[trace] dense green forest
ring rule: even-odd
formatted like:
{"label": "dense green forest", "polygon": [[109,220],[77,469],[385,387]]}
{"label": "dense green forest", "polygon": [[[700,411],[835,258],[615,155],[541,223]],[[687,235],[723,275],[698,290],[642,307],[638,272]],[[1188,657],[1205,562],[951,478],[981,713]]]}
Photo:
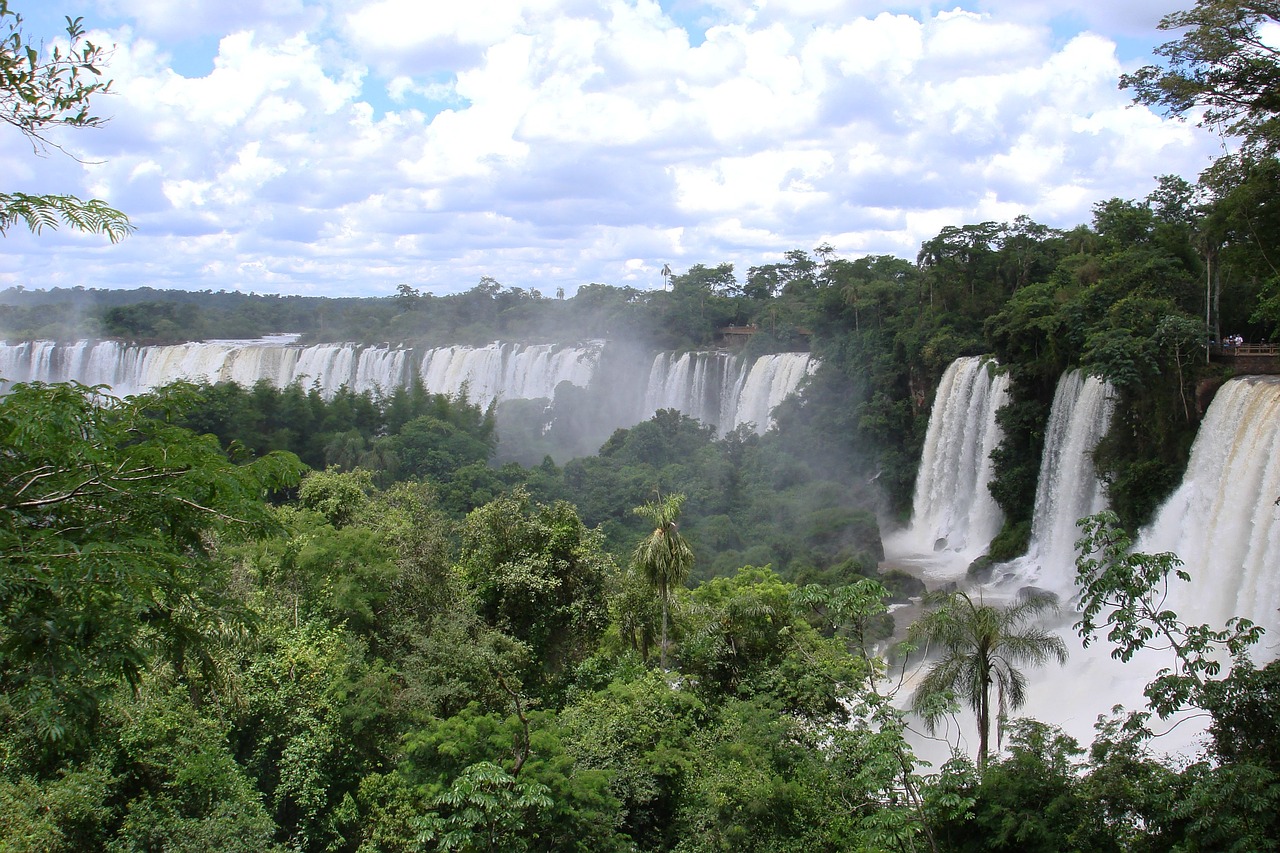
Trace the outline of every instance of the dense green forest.
{"label": "dense green forest", "polygon": [[[810,347],[821,366],[766,434],[717,432],[672,410],[613,434],[592,455],[531,465],[504,454],[501,413],[415,385],[380,394],[183,383],[122,401],[81,385],[19,385],[0,400],[0,842],[2,850],[650,850],[1123,851],[1268,850],[1280,847],[1280,665],[1252,665],[1253,625],[1186,626],[1159,604],[1173,558],[1131,553],[1129,536],[1179,481],[1208,394],[1227,374],[1206,358],[1206,345],[1226,333],[1273,341],[1280,330],[1280,281],[1267,254],[1280,240],[1275,110],[1229,86],[1274,88],[1275,64],[1235,81],[1224,45],[1244,45],[1280,11],[1216,0],[1168,21],[1185,34],[1162,50],[1171,68],[1126,78],[1140,100],[1176,111],[1211,106],[1246,143],[1192,183],[1166,176],[1146,199],[1098,202],[1092,221],[1064,232],[1025,219],[944,228],[912,261],[891,257],[839,258],[825,245],[738,273],[727,265],[694,265],[659,292],[590,284],[564,300],[485,281],[458,296],[429,296],[406,284],[384,299],[325,300],[230,293],[8,291],[0,296],[0,324],[8,337],[110,337],[147,342],[299,332],[308,340],[437,343],[632,337],[643,348],[711,347],[722,326],[755,324],[749,353]],[[920,581],[881,569],[880,520],[905,517],[936,379],[956,356],[993,353],[1014,381],[992,490],[1008,520],[991,554],[1010,558],[1025,549],[1049,403],[1061,372],[1079,366],[1113,384],[1118,416],[1094,459],[1116,515],[1091,520],[1082,561],[1082,631],[1124,656],[1159,640],[1173,644],[1176,666],[1148,689],[1149,706],[1103,719],[1089,745],[1048,725],[989,713],[994,681],[1011,691],[1059,652],[1034,623],[1053,603],[1031,596],[1001,611],[945,590],[898,648],[888,604],[921,593]],[[964,705],[997,718],[995,748],[929,768],[915,758],[907,733]],[[1152,732],[1157,719],[1188,709],[1210,719],[1204,754],[1166,761]],[[909,712],[894,669],[925,641],[946,650]],[[591,408],[587,398],[546,400],[565,420]]]}

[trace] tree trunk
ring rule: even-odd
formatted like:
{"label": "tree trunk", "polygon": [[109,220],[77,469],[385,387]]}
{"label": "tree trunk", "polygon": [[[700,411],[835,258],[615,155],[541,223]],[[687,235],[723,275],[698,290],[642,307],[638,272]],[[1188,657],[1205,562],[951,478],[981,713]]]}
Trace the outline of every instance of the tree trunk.
{"label": "tree trunk", "polygon": [[990,716],[989,700],[990,696],[990,677],[984,672],[982,676],[982,687],[979,701],[978,718],[979,749],[978,754],[978,768],[980,773],[986,770],[988,759]]}
{"label": "tree trunk", "polygon": [[668,668],[667,659],[668,610],[668,597],[664,588],[662,596],[662,625],[660,643],[660,666],[665,672]]}

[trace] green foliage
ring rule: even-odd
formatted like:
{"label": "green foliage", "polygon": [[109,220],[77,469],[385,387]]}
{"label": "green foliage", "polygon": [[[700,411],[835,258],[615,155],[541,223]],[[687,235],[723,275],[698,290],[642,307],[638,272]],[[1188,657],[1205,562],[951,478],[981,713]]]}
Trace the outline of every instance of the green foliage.
{"label": "green foliage", "polygon": [[1127,662],[1139,651],[1155,643],[1174,652],[1175,667],[1161,670],[1144,691],[1152,710],[1163,718],[1187,707],[1203,707],[1205,690],[1210,679],[1218,675],[1223,665],[1218,652],[1226,652],[1236,663],[1244,660],[1251,646],[1261,638],[1262,628],[1243,618],[1231,618],[1223,629],[1188,623],[1163,606],[1171,581],[1191,581],[1177,556],[1171,553],[1149,554],[1132,551],[1132,539],[1119,525],[1115,513],[1103,512],[1081,520],[1082,534],[1078,547],[1076,586],[1080,587],[1080,618],[1075,627],[1087,646],[1104,630],[1114,658]]}
{"label": "green foliage", "polygon": [[634,513],[645,518],[652,525],[652,532],[637,544],[631,558],[632,568],[641,573],[662,604],[662,624],[660,638],[660,660],[663,670],[667,668],[669,614],[673,588],[683,586],[694,564],[694,553],[679,532],[677,523],[685,498],[684,494],[673,494],[664,499],[647,503],[634,508]]}
{"label": "green foliage", "polygon": [[329,469],[323,472],[310,472],[302,479],[298,494],[299,505],[320,513],[335,528],[344,527],[365,511],[369,503],[369,496],[374,489],[372,473],[359,468],[346,474],[334,469]]}
{"label": "green foliage", "polygon": [[721,697],[741,697],[807,719],[843,718],[846,711],[844,702],[867,677],[862,661],[849,656],[843,641],[823,638],[805,621],[796,587],[785,583],[768,568],[743,567],[735,576],[715,578],[698,586],[689,596],[687,623],[683,628],[677,656],[681,673],[691,678],[695,689],[710,703]]}
{"label": "green foliage", "polygon": [[1025,703],[1026,680],[1016,664],[1043,665],[1053,658],[1065,665],[1068,650],[1062,639],[1028,623],[1046,611],[1056,611],[1056,599],[1043,595],[1029,594],[1004,609],[976,601],[964,592],[952,592],[939,597],[937,605],[911,626],[909,640],[928,655],[936,644],[941,657],[930,666],[912,696],[912,709],[922,716],[930,732],[948,711],[955,698],[970,706],[978,719],[978,770],[984,770],[988,760],[992,685],[996,690],[997,736],[999,740],[1009,711],[1016,710]]}
{"label": "green foliage", "polygon": [[989,486],[992,496],[1007,516],[1005,525],[998,538],[999,545],[993,542],[992,559],[1008,558],[1023,553],[1029,540],[1031,517],[1034,507],[1044,442],[1044,428],[1050,412],[1050,404],[1037,395],[1035,384],[1015,382],[1011,390],[1012,400],[996,412],[996,418],[1005,438],[992,454],[993,478]]}
{"label": "green foliage", "polygon": [[1265,30],[1280,20],[1280,8],[1268,0],[1199,0],[1192,9],[1170,13],[1160,20],[1160,30],[1181,33],[1179,37],[1156,48],[1156,54],[1168,61],[1166,65],[1147,65],[1132,74],[1121,75],[1121,87],[1134,89],[1136,102],[1161,107],[1181,117],[1198,108],[1204,108],[1198,122],[1206,127],[1223,129],[1229,135],[1242,137],[1251,149],[1274,151],[1277,146],[1277,110],[1272,94],[1280,80],[1273,50],[1266,39]]}
{"label": "green foliage", "polygon": [[[22,133],[38,153],[59,145],[49,140],[47,133],[56,127],[97,127],[105,121],[90,112],[89,99],[110,90],[110,81],[101,80],[101,66],[107,51],[85,38],[82,18],[67,18],[66,34],[70,45],[46,51],[40,43],[32,44],[23,29],[21,15],[10,9],[8,0],[0,1],[0,120]],[[106,235],[115,243],[134,229],[125,215],[96,199],[85,201],[69,195],[35,195],[19,192],[0,192],[0,236],[20,221],[36,233],[65,224],[77,230]]]}
{"label": "green foliage", "polygon": [[470,513],[463,525],[457,566],[461,577],[476,598],[479,613],[487,623],[529,646],[540,672],[527,674],[529,683],[555,684],[591,653],[608,620],[604,594],[606,578],[616,571],[612,559],[602,551],[602,535],[585,527],[574,508],[564,501],[549,505],[534,503],[527,493],[518,489]]}
{"label": "green foliage", "polygon": [[579,765],[608,772],[609,790],[620,804],[617,827],[644,849],[669,849],[678,840],[678,829],[674,822],[687,778],[697,772],[697,755],[688,749],[695,734],[709,721],[706,709],[700,699],[670,683],[662,672],[650,671],[635,680],[614,680],[603,690],[582,696],[560,715],[568,735],[568,749]]}
{"label": "green foliage", "polygon": [[691,781],[679,819],[684,832],[676,850],[737,850],[750,851],[811,849],[814,843],[833,842],[829,819],[842,820],[843,815],[825,810],[832,804],[822,796],[832,781],[824,762],[795,721],[754,703],[734,702],[727,704],[701,738],[699,755],[704,765]]}
{"label": "green foliage", "polygon": [[525,851],[533,848],[525,831],[529,814],[553,805],[549,790],[543,785],[518,780],[499,767],[486,761],[470,766],[443,792],[428,804],[430,810],[416,821],[419,831],[417,840],[429,849],[448,851]]}
{"label": "green foliage", "polygon": [[[180,422],[192,430],[214,434],[234,454],[263,454],[276,450],[292,451],[313,468],[335,470],[309,478],[304,503],[329,515],[347,499],[347,514],[357,511],[359,502],[353,494],[340,500],[338,493],[321,498],[320,491],[348,482],[367,492],[374,484],[384,487],[411,479],[431,479],[437,486],[440,504],[458,518],[511,485],[486,466],[497,442],[495,411],[482,409],[462,395],[428,394],[419,379],[386,395],[367,392],[357,394],[343,388],[326,400],[317,387],[305,391],[298,383],[278,390],[263,379],[250,390],[231,382],[199,386],[207,405],[183,413]],[[330,520],[340,527],[349,519],[335,516]],[[347,471],[331,483],[327,475]],[[337,500],[330,510],[319,505]]]}
{"label": "green foliage", "polygon": [[227,727],[223,721],[202,714],[188,702],[184,691],[170,689],[162,680],[150,684],[138,701],[125,700],[113,712],[120,715],[110,766],[114,768],[113,800],[124,802],[123,817],[109,850],[163,850],[193,852],[213,849],[248,852],[280,849],[271,841],[276,830],[246,772],[235,761],[228,746]]}
{"label": "green foliage", "polygon": [[[507,834],[515,829],[503,822],[515,819],[523,824],[520,840],[493,843],[528,845],[532,850],[610,850],[619,847],[613,828],[617,803],[607,792],[607,775],[576,760],[567,748],[566,733],[556,714],[525,710],[517,696],[511,695],[515,714],[483,713],[473,705],[448,718],[431,721],[405,738],[405,757],[393,775],[379,784],[409,784],[418,792],[417,816],[408,821],[416,833],[425,833],[443,846],[451,829],[464,834],[491,831]],[[507,815],[489,811],[483,802],[515,810]],[[524,808],[516,802],[521,795],[532,795],[537,801]],[[478,835],[471,835],[473,845],[488,843]]]}
{"label": "green foliage", "polygon": [[103,847],[108,835],[107,829],[114,816],[109,800],[111,796],[111,775],[96,764],[65,769],[52,778],[7,772],[0,779],[0,848],[22,853],[70,853]]}
{"label": "green foliage", "polygon": [[344,834],[342,803],[356,790],[361,777],[387,758],[383,752],[394,745],[377,736],[385,717],[394,711],[388,675],[364,664],[359,643],[351,643],[341,629],[306,621],[295,626],[274,620],[236,674],[237,701],[228,735],[235,759],[252,777],[277,828],[276,840],[294,849],[319,850],[333,846]]}
{"label": "green foliage", "polygon": [[[379,442],[379,451],[396,460],[395,472],[400,478],[419,477],[445,481],[456,471],[468,465],[486,461],[492,453],[494,424],[492,410],[485,419],[466,424],[459,424],[436,416],[426,415],[410,421],[403,426],[398,433]],[[465,398],[460,411],[467,411]]]}
{"label": "green foliage", "polygon": [[398,571],[392,551],[370,527],[350,525],[337,530],[315,514],[297,512],[285,507],[279,513],[290,535],[262,545],[251,560],[262,582],[278,592],[277,604],[290,607],[296,619],[323,619],[333,625],[344,624],[366,633],[384,625],[380,616],[397,580]]}
{"label": "green foliage", "polygon": [[1176,789],[1181,795],[1172,807],[1170,835],[1182,838],[1182,847],[1187,850],[1256,851],[1279,850],[1277,808],[1280,804],[1280,780],[1274,771],[1246,763],[1217,768],[1208,762],[1196,762],[1184,772]]}
{"label": "green foliage", "polygon": [[[939,814],[935,831],[943,849],[954,851],[1115,851],[1129,849],[1112,832],[1100,811],[1101,803],[1092,796],[1089,781],[1082,779],[1081,749],[1075,740],[1055,728],[1033,720],[1021,719],[1010,723],[1008,755],[990,763],[980,776],[966,758],[953,759],[927,793],[930,809]],[[960,815],[946,807],[948,797],[966,803]]]}
{"label": "green foliage", "polygon": [[67,49],[56,46],[44,56],[23,34],[21,16],[10,9],[8,0],[0,1],[0,20],[6,31],[0,43],[0,120],[19,130],[34,142],[42,142],[45,129],[56,126],[91,127],[100,125],[104,120],[89,113],[89,98],[109,90],[110,82],[98,80],[102,73],[98,66],[106,56],[104,50],[83,39],[82,19],[68,20],[67,33],[71,43]]}
{"label": "green foliage", "polygon": [[1202,698],[1213,719],[1210,729],[1215,754],[1224,762],[1255,764],[1275,772],[1280,772],[1280,742],[1275,738],[1274,721],[1280,718],[1280,664],[1274,661],[1260,669],[1248,664],[1237,664],[1226,678],[1207,683]]}
{"label": "green foliage", "polygon": [[21,222],[37,235],[47,229],[56,230],[61,224],[82,232],[104,234],[114,244],[135,230],[125,214],[110,207],[105,201],[98,199],[83,200],[75,196],[63,194],[34,195],[20,192],[0,192],[0,235],[4,234],[14,225]]}
{"label": "green foliage", "polygon": [[156,395],[119,400],[79,385],[19,385],[0,401],[0,438],[7,450],[0,458],[0,612],[0,683],[26,721],[43,739],[58,740],[89,724],[103,692],[119,679],[136,685],[148,663],[160,657],[182,667],[210,662],[203,649],[212,637],[243,618],[230,609],[208,557],[211,538],[262,534],[275,525],[261,498],[269,491],[298,483],[299,465],[290,455],[270,455],[244,466],[229,463],[214,440],[171,425],[171,415],[196,402],[189,389],[176,387]]}

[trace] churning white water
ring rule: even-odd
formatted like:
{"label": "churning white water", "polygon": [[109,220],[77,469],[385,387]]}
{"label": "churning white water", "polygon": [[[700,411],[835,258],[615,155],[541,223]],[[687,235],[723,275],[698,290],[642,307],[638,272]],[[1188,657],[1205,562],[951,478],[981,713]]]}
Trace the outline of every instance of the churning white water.
{"label": "churning white water", "polygon": [[975,558],[983,554],[1003,522],[1003,516],[987,488],[992,476],[991,453],[1003,438],[995,414],[1008,400],[1008,375],[996,371],[996,362],[984,357],[967,357],[954,361],[944,373],[935,396],[915,488],[912,519],[908,529],[886,537],[885,548],[896,557],[910,559],[912,555],[938,554],[942,575],[960,572]]}
{"label": "churning white water", "polygon": [[453,346],[430,349],[423,356],[420,372],[424,386],[433,393],[459,394],[465,387],[470,401],[486,406],[495,399],[524,399],[553,398],[556,385],[564,381],[585,388],[594,376],[598,348],[560,347],[549,345],[520,345],[492,343],[484,347]]}
{"label": "churning white water", "polygon": [[[1192,580],[1170,579],[1166,606],[1187,622],[1222,629],[1229,618],[1243,615],[1268,630],[1254,652],[1255,663],[1264,663],[1280,655],[1280,508],[1275,504],[1280,495],[1280,377],[1252,376],[1229,381],[1218,391],[1199,428],[1182,483],[1138,537],[1136,549],[1146,553],[1172,552],[1181,559]],[[1132,710],[1145,706],[1142,690],[1160,668],[1174,665],[1170,652],[1148,651],[1124,665],[1112,659],[1105,637],[1088,649],[1080,649],[1078,639],[1064,631],[1073,652],[1065,671],[1046,671],[1032,677],[1030,699],[1024,714],[1061,725],[1083,742],[1090,738],[1092,720],[1118,703]],[[1155,721],[1156,730],[1171,729],[1152,743],[1156,750],[1195,752],[1203,727],[1203,717],[1178,723]]]}
{"label": "churning white water", "polygon": [[705,424],[725,429],[733,428],[725,419],[725,413],[732,411],[736,394],[735,382],[739,372],[738,359],[728,353],[691,352],[681,354],[661,353],[656,356],[652,364],[646,385],[642,416],[647,418],[660,409],[675,409]]}
{"label": "churning white water", "polygon": [[799,388],[801,383],[819,365],[804,353],[781,353],[761,356],[751,363],[748,371],[744,363],[742,369],[745,375],[736,386],[735,405],[731,417],[727,419],[733,429],[746,424],[754,424],[757,432],[762,434],[773,423],[772,414],[774,409]]}

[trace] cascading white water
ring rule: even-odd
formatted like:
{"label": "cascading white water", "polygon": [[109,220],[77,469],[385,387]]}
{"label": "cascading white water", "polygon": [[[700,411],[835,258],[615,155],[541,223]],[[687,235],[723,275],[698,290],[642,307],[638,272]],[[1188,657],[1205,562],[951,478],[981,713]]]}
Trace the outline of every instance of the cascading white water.
{"label": "cascading white water", "polygon": [[[1137,537],[1136,550],[1146,553],[1172,552],[1182,560],[1191,582],[1170,578],[1165,606],[1185,621],[1221,630],[1233,615],[1249,618],[1269,631],[1253,652],[1259,665],[1280,655],[1280,614],[1280,508],[1275,504],[1280,495],[1280,377],[1251,376],[1228,381],[1217,393],[1200,426],[1181,485]],[[1146,705],[1142,690],[1161,668],[1173,666],[1174,659],[1169,651],[1149,648],[1125,664],[1112,659],[1105,633],[1089,648],[1081,648],[1079,639],[1066,625],[1059,630],[1073,652],[1065,671],[1050,670],[1030,678],[1029,702],[1022,714],[1062,726],[1082,743],[1090,740],[1093,720],[1118,703],[1133,711]],[[1203,716],[1172,725],[1172,721],[1157,725],[1170,733],[1152,743],[1156,748],[1173,752],[1194,752],[1204,724]],[[1065,621],[1075,618],[1068,607]]]}
{"label": "cascading white water", "polygon": [[471,402],[486,406],[495,399],[524,399],[553,398],[555,387],[564,380],[585,388],[595,372],[597,349],[538,345],[521,346],[494,342],[485,347],[452,346],[428,350],[423,357],[420,372],[424,386],[434,393],[460,394],[465,387]]}
{"label": "cascading white water", "polygon": [[722,436],[743,424],[753,424],[757,433],[764,433],[772,423],[772,411],[790,394],[795,393],[816,364],[807,353],[784,353],[767,355],[751,360],[723,353],[695,352],[678,355],[663,353],[656,356],[651,367],[645,395],[642,417],[650,417],[657,409],[672,408],[707,425],[715,425]]}
{"label": "cascading white water", "polygon": [[675,409],[705,424],[720,428],[724,423],[726,376],[736,372],[736,359],[725,353],[693,352],[681,354],[661,353],[655,356],[649,373],[643,406],[643,416],[648,417],[660,409]]}
{"label": "cascading white water", "polygon": [[[1256,378],[1229,383],[1219,394],[1202,424],[1184,482],[1140,539],[1141,550],[1173,550],[1184,555],[1189,567],[1205,565],[1189,585],[1173,582],[1169,605],[1186,618],[1220,627],[1228,616],[1239,613],[1274,627],[1280,599],[1280,509],[1273,505],[1280,492],[1280,380]],[[1105,497],[1090,455],[1109,426],[1115,405],[1109,385],[1072,371],[1060,379],[1047,427],[1028,555],[1012,563],[995,584],[977,592],[999,598],[1030,582],[1059,593],[1064,608],[1054,629],[1072,652],[1066,668],[1052,666],[1029,673],[1028,703],[1020,713],[1059,726],[1085,744],[1092,738],[1095,721],[1117,704],[1134,711],[1146,705],[1142,690],[1159,668],[1173,664],[1167,654],[1149,649],[1125,664],[1113,659],[1105,635],[1085,649],[1071,626],[1076,617],[1069,603],[1074,589],[1077,519],[1105,508]],[[1193,750],[1200,730],[1194,723],[1183,723],[1156,745],[1172,751]],[[946,758],[929,743],[920,743],[921,753],[936,761]],[[962,714],[960,737],[971,737],[972,719]],[[933,418],[941,416],[936,403]]]}
{"label": "cascading white water", "polygon": [[248,387],[263,379],[280,388],[296,382],[307,388],[315,387],[328,398],[344,386],[355,392],[392,390],[407,384],[417,370],[430,392],[456,394],[466,385],[472,401],[485,405],[497,397],[520,398],[551,397],[561,380],[585,387],[593,376],[598,347],[555,347],[548,345],[491,344],[487,347],[451,347],[429,350],[420,360],[411,349],[347,344],[291,345],[294,336],[278,336],[258,341],[211,341],[162,346],[135,346],[110,341],[61,345],[43,341],[0,346],[0,374],[7,382],[76,380],[90,385],[106,384],[118,395],[136,394],[178,379],[236,382]]}
{"label": "cascading white water", "polygon": [[1027,556],[1015,562],[1015,576],[1023,583],[1035,582],[1055,592],[1066,595],[1073,589],[1075,573],[1075,543],[1079,537],[1077,520],[1106,508],[1105,489],[1096,474],[1092,458],[1093,450],[1109,428],[1114,409],[1114,395],[1110,385],[1079,370],[1066,372],[1059,380],[1047,425],[1033,513],[1031,536]]}
{"label": "cascading white water", "polygon": [[1275,658],[1280,646],[1280,518],[1280,377],[1254,376],[1231,380],[1220,387],[1197,433],[1182,484],[1139,536],[1138,549],[1148,553],[1170,551],[1179,555],[1192,579],[1190,583],[1171,582],[1170,607],[1189,621],[1221,628],[1233,616],[1245,617],[1268,629],[1262,650],[1266,658]]}
{"label": "cascading white water", "polygon": [[731,429],[746,424],[754,424],[757,432],[762,434],[773,423],[772,411],[798,389],[801,383],[818,365],[806,353],[781,353],[758,357],[741,381],[735,385],[736,393],[732,395],[733,409],[725,420],[733,425]]}
{"label": "cascading white water", "polygon": [[886,548],[902,556],[947,551],[956,556],[950,568],[961,568],[983,553],[1003,523],[1003,516],[987,488],[992,476],[990,455],[1003,437],[994,415],[1008,400],[1008,374],[995,372],[995,362],[985,357],[968,357],[955,360],[943,375],[934,400],[915,489],[911,526],[886,540]]}
{"label": "cascading white water", "polygon": [[[263,379],[279,388],[296,383],[330,397],[344,386],[355,392],[394,390],[419,375],[428,391],[456,395],[466,389],[469,401],[484,406],[495,400],[552,398],[561,381],[585,388],[594,380],[602,341],[580,346],[526,345],[495,342],[484,347],[450,346],[418,352],[404,348],[347,344],[292,345],[293,336],[278,336],[257,341],[212,341],[163,346],[136,346],[110,341],[61,345],[48,342],[0,344],[0,376],[5,382],[74,380],[93,385],[106,384],[118,395],[136,394],[178,379],[236,382],[247,387]],[[659,408],[674,408],[727,432],[748,421],[761,433],[770,425],[771,410],[796,389],[815,364],[805,352],[768,355],[752,361],[713,351],[679,355],[659,354],[653,360],[643,411],[637,416],[618,413],[618,426],[648,417]]]}

